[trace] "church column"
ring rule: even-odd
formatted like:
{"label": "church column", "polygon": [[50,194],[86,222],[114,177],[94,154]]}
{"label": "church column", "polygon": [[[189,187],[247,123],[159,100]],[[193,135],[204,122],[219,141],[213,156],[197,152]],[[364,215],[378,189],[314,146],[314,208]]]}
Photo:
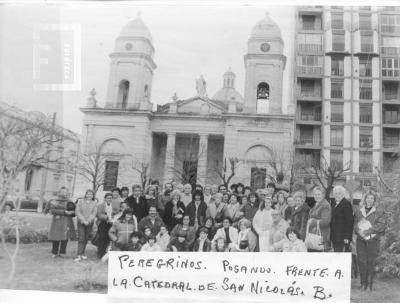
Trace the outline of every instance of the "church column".
{"label": "church column", "polygon": [[170,132],[168,133],[167,134],[167,138],[166,153],[164,169],[164,184],[171,181],[173,178],[173,170],[175,162],[175,151],[176,133]]}
{"label": "church column", "polygon": [[200,134],[199,148],[198,157],[197,178],[197,183],[199,183],[204,186],[206,184],[207,170],[207,160],[208,140],[208,134]]}

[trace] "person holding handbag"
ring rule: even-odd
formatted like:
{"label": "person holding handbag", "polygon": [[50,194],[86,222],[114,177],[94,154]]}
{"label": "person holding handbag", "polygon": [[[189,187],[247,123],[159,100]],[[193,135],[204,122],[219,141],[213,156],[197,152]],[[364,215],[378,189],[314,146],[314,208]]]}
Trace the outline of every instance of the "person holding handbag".
{"label": "person holding handbag", "polygon": [[372,288],[375,274],[376,260],[379,254],[380,242],[380,237],[384,232],[386,225],[386,218],[384,212],[376,206],[377,202],[377,196],[374,192],[370,191],[364,195],[361,205],[362,205],[355,213],[355,221],[354,228],[357,238],[356,243],[357,257],[362,289],[366,291],[368,287],[372,292]]}
{"label": "person holding handbag", "polygon": [[[315,202],[309,213],[309,219],[307,223],[307,230],[305,242],[309,252],[314,252],[329,251],[330,247],[330,233],[331,211],[331,206],[325,198],[325,190],[321,187],[318,186],[313,189],[313,194]],[[318,235],[320,240],[317,241],[323,243],[316,243],[317,245],[311,244],[310,239],[310,235]]]}

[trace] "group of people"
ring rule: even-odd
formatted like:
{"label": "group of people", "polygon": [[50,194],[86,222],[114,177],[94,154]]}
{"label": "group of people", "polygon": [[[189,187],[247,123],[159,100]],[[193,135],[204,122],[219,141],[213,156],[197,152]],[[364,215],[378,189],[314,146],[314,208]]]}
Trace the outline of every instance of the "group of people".
{"label": "group of people", "polygon": [[[377,194],[371,191],[366,192],[357,209],[346,197],[346,189],[340,185],[333,188],[334,201],[327,201],[324,190],[320,187],[313,188],[313,203],[306,203],[306,193],[302,190],[291,193],[276,189],[275,184],[271,183],[264,189],[255,190],[240,183],[232,186],[228,189],[225,185],[202,185],[178,184],[177,182],[165,183],[163,191],[156,181],[143,192],[141,185],[133,185],[131,194],[127,187],[113,189],[110,193],[106,193],[103,202],[99,203],[92,190],[87,190],[83,197],[74,202],[68,200],[66,188],[61,188],[58,198],[49,202],[47,211],[53,215],[49,236],[49,240],[53,242],[52,253],[53,257],[61,256],[66,253],[67,241],[76,234],[72,217],[77,216],[78,247],[76,261],[86,260],[85,249],[90,239],[97,248],[97,256],[106,261],[109,250],[133,251],[256,252],[349,252],[355,248],[362,289],[372,289],[375,272],[375,265],[379,250],[379,240],[385,228],[385,215],[379,208]],[[91,238],[93,226],[98,227],[95,236]]]}

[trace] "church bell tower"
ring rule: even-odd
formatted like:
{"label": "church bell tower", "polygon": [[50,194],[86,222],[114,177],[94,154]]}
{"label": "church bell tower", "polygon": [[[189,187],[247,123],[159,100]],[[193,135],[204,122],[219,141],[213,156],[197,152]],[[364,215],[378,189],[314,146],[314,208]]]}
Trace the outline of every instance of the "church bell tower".
{"label": "church bell tower", "polygon": [[270,18],[268,11],[264,18],[255,25],[248,41],[248,52],[244,57],[246,73],[245,78],[244,107],[244,111],[248,113],[273,114],[282,114],[282,89],[283,73],[286,62],[286,58],[283,54],[284,43],[282,39],[281,32],[277,24]]}
{"label": "church bell tower", "polygon": [[141,19],[139,14],[136,19],[127,24],[116,39],[114,52],[110,54],[111,62],[106,104],[106,108],[132,109],[151,110],[152,106],[150,102],[153,74],[156,66],[153,60],[154,52],[151,33]]}

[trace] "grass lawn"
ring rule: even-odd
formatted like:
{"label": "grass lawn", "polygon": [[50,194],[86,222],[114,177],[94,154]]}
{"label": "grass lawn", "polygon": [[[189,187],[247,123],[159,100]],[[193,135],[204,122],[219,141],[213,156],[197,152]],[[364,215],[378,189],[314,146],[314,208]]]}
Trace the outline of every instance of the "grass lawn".
{"label": "grass lawn", "polygon": [[[51,258],[51,243],[31,244],[23,244],[17,257],[17,266],[13,284],[9,288],[16,289],[58,291],[75,291],[79,292],[83,291],[87,291],[103,293],[107,293],[107,264],[97,261],[95,246],[88,244],[87,252],[88,260],[80,262],[72,262],[76,255],[77,242],[68,242],[67,253],[66,258]],[[0,288],[6,288],[5,284],[10,267],[8,259],[3,249],[0,247]],[[13,249],[14,245],[9,244],[8,247]]]}

